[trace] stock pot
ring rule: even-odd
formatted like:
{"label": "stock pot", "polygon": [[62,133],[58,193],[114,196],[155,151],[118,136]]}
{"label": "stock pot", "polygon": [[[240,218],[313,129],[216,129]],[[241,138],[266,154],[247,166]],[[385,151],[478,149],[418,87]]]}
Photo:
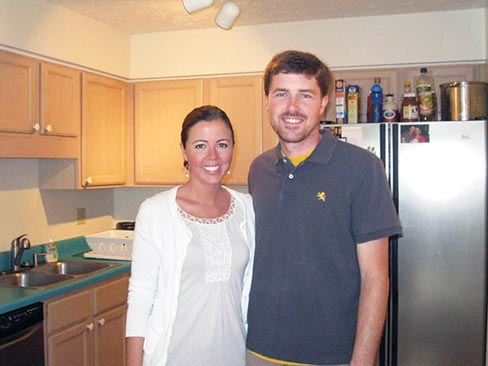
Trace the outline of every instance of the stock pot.
{"label": "stock pot", "polygon": [[483,120],[488,118],[488,83],[475,81],[458,81],[441,84],[440,87],[441,118],[443,120],[463,121],[470,120]]}

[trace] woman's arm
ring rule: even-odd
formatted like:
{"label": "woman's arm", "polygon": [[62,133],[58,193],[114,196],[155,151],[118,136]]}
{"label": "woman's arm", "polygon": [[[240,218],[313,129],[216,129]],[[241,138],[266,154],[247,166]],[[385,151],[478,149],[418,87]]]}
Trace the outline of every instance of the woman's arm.
{"label": "woman's arm", "polygon": [[126,337],[126,366],[142,366],[143,358],[143,349],[144,337]]}

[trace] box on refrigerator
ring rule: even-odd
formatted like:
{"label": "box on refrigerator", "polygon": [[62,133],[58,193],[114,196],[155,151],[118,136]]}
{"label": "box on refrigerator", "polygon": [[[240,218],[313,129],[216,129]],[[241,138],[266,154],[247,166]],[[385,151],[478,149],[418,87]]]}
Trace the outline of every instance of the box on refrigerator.
{"label": "box on refrigerator", "polygon": [[335,93],[336,115],[336,123],[340,124],[347,123],[347,93],[345,80],[341,79],[337,79],[335,82]]}
{"label": "box on refrigerator", "polygon": [[347,119],[348,123],[359,123],[359,112],[360,94],[360,90],[359,85],[349,85],[347,88]]}

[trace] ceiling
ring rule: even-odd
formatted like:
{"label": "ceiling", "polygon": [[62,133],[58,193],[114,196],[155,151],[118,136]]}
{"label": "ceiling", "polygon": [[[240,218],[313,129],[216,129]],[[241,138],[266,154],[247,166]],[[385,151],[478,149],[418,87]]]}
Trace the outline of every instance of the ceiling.
{"label": "ceiling", "polygon": [[[235,24],[236,27],[241,26],[283,22],[303,21],[333,18],[355,17],[454,10],[482,8],[488,7],[488,0],[338,0],[233,0],[241,8],[241,13]],[[190,15],[183,9],[182,0],[46,0],[52,3],[106,24],[127,34],[135,34],[216,27],[213,20],[224,0],[214,0],[213,6]]]}

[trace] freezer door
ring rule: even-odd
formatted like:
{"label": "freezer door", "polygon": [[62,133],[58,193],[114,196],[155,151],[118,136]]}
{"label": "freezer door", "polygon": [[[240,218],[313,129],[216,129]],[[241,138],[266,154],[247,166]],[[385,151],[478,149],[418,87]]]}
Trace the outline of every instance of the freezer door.
{"label": "freezer door", "polygon": [[407,138],[411,125],[398,125],[397,141],[398,157],[397,186],[399,213],[403,228],[403,236],[398,240],[397,255],[397,277],[393,282],[397,284],[398,298],[392,302],[397,302],[397,338],[392,365],[405,366],[457,366],[462,365],[485,366],[486,298],[486,150],[486,121],[446,122],[418,123],[412,126],[420,129],[424,139],[408,142]]}

